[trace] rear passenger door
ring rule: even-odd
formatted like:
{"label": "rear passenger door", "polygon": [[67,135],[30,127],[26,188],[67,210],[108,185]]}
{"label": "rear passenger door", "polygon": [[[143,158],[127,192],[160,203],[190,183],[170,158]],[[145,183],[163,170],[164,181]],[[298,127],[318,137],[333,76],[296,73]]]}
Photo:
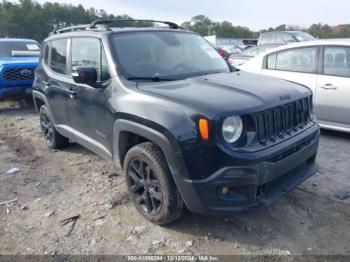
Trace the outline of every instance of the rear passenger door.
{"label": "rear passenger door", "polygon": [[315,99],[315,111],[319,121],[324,124],[328,124],[340,126],[350,127],[350,47],[340,46],[327,46],[322,49],[323,58],[321,61],[321,72],[317,80],[317,89]]}
{"label": "rear passenger door", "polygon": [[53,120],[55,125],[64,126],[69,126],[69,112],[67,103],[69,102],[70,96],[68,88],[67,81],[70,77],[67,62],[68,47],[69,41],[68,39],[59,39],[48,42],[45,46],[45,51],[43,64],[43,68],[45,73],[43,77],[43,81],[45,93],[48,98],[49,107],[53,116]]}
{"label": "rear passenger door", "polygon": [[315,93],[317,81],[318,59],[319,47],[304,47],[300,48],[289,49],[273,53],[265,57],[264,66],[263,64],[262,74],[276,77],[298,83],[304,85],[308,87]]}
{"label": "rear passenger door", "polygon": [[71,39],[71,52],[70,61],[71,71],[76,67],[84,66],[85,67],[95,67],[98,77],[98,84],[99,88],[95,88],[84,84],[73,83],[70,88],[75,94],[69,103],[71,103],[70,116],[72,128],[74,128],[78,142],[98,153],[105,156],[109,155],[112,150],[111,146],[112,144],[110,135],[111,111],[108,100],[111,93],[110,76],[105,54],[102,44],[99,38],[85,37],[77,37]]}

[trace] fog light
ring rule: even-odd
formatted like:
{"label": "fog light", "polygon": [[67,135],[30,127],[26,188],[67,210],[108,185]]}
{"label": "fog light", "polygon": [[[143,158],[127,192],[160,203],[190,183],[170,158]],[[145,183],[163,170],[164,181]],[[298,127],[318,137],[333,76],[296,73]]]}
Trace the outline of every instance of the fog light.
{"label": "fog light", "polygon": [[225,195],[229,193],[229,187],[226,186],[222,188],[222,194],[224,194]]}

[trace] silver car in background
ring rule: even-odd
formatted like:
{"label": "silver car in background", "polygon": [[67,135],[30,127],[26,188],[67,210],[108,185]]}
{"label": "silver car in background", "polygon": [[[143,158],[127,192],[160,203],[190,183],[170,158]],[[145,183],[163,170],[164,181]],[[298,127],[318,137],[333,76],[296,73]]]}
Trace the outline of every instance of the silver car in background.
{"label": "silver car in background", "polygon": [[350,39],[338,39],[334,40],[319,40],[287,45],[268,50],[252,59],[240,67],[241,70],[277,77],[304,85],[311,89],[313,93],[314,110],[322,128],[346,132],[350,132]]}

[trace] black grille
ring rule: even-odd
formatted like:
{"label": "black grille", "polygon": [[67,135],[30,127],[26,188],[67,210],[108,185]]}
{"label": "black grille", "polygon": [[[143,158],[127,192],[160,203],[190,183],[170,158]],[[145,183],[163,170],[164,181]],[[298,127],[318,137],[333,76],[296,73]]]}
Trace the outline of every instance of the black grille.
{"label": "black grille", "polygon": [[294,133],[299,131],[307,126],[310,121],[311,105],[312,101],[312,97],[307,97],[288,104],[267,110],[262,112],[256,113],[254,117],[256,122],[257,130],[257,135],[258,139],[261,144],[265,144],[269,141],[275,142],[276,138],[284,138],[291,135]]}
{"label": "black grille", "polygon": [[34,80],[34,74],[35,68],[23,67],[19,67],[17,68],[9,68],[5,69],[2,75],[2,79],[5,81],[13,82],[16,81],[30,81]]}

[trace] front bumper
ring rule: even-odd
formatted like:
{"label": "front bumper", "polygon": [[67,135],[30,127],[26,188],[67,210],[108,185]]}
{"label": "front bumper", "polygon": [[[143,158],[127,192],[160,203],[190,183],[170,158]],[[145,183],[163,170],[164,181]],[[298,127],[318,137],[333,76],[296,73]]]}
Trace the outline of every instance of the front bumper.
{"label": "front bumper", "polygon": [[1,87],[0,85],[0,99],[19,98],[28,97],[26,96],[31,96],[32,92],[32,86],[30,85],[20,85],[22,86],[17,86]]}
{"label": "front bumper", "polygon": [[[214,214],[225,214],[240,211],[248,211],[264,207],[272,203],[310,177],[317,172],[317,165],[315,161],[318,145],[320,131],[317,125],[293,138],[289,141],[285,141],[283,146],[272,154],[270,149],[267,154],[271,154],[271,158],[267,158],[263,151],[259,153],[259,159],[255,158],[250,154],[242,157],[245,161],[243,166],[227,166],[220,169],[207,178],[199,180],[194,180],[184,179],[179,186],[183,186],[187,192],[182,195],[187,206],[190,210],[197,213]],[[253,163],[251,164],[246,164],[248,158]],[[223,192],[223,187],[226,187],[225,192]],[[265,160],[259,162],[260,158]],[[185,190],[180,190],[182,194]]]}

